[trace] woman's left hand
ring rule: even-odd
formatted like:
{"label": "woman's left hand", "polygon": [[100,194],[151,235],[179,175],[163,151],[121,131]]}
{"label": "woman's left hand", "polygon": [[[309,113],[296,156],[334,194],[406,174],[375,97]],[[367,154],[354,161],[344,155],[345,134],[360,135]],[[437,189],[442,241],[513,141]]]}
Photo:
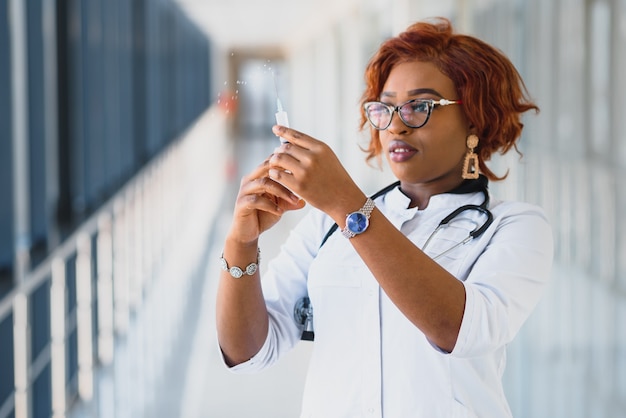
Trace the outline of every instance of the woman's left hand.
{"label": "woman's left hand", "polygon": [[356,209],[355,202],[361,203],[366,197],[349,175],[331,148],[325,143],[295,130],[281,126],[273,126],[273,132],[288,142],[279,146],[269,160],[270,167],[269,172],[269,177],[280,183],[298,195],[310,204],[328,214],[336,220],[345,218],[346,214]]}

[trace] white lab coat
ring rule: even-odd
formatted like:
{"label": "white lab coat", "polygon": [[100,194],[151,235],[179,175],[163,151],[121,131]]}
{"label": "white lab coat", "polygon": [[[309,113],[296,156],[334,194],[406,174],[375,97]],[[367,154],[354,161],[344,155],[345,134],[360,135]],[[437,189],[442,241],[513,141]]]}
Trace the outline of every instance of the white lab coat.
{"label": "white lab coat", "polygon": [[[451,353],[444,352],[430,343],[422,332],[406,319],[386,295],[347,239],[337,230],[320,249],[321,240],[332,223],[328,217],[313,209],[291,233],[278,256],[270,262],[261,281],[270,316],[269,335],[260,352],[247,362],[231,368],[235,372],[253,372],[270,365],[299,342],[302,329],[294,320],[294,306],[299,298],[309,294],[314,310],[315,340],[303,398],[302,417],[331,418],[361,417],[412,418],[461,417],[500,418],[512,416],[501,383],[506,361],[506,346],[514,337],[537,303],[550,275],[553,249],[551,229],[542,210],[532,205],[518,202],[494,202],[489,206],[495,221],[482,236],[440,258],[437,262],[464,283],[467,295],[464,315],[456,346]],[[408,208],[409,199],[396,188],[375,201],[378,209],[413,242],[421,248],[438,223],[453,210],[468,203],[481,204],[483,193],[435,195],[426,209]],[[425,251],[433,257],[465,238],[473,226],[461,219],[435,236]],[[476,210],[460,216],[482,219]]]}

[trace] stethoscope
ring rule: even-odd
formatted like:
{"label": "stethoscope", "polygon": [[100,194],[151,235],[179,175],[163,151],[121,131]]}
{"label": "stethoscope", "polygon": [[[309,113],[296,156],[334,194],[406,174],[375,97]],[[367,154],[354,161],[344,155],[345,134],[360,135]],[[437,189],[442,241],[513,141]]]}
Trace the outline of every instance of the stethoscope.
{"label": "stethoscope", "polygon": [[[441,230],[446,228],[462,214],[471,211],[477,211],[485,219],[481,226],[479,223],[474,222],[475,228],[469,232],[467,237],[453,245],[444,251],[430,258],[435,260],[464,245],[483,234],[493,222],[493,215],[488,208],[489,202],[489,195],[487,187],[488,183],[487,178],[481,175],[478,179],[472,180],[467,180],[460,186],[448,193],[459,194],[480,191],[484,194],[484,200],[480,205],[470,204],[462,206],[456,209],[440,221],[437,226],[429,236],[422,247],[422,251],[425,251],[431,241]],[[313,309],[309,297],[303,297],[298,300],[294,307],[294,318],[296,323],[303,326],[302,340],[310,341],[314,341],[313,320]],[[373,200],[387,193],[400,185],[398,181],[382,189],[370,197]],[[321,242],[320,249],[330,236],[338,229],[338,225],[334,224],[328,231]]]}

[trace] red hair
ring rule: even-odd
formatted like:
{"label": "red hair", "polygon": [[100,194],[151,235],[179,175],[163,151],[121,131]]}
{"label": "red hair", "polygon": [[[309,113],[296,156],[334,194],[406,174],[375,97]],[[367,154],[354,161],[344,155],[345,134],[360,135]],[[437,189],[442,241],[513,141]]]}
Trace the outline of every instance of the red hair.
{"label": "red hair", "polygon": [[[366,67],[365,76],[366,87],[360,103],[379,100],[383,87],[393,67],[401,62],[416,61],[432,63],[453,82],[465,114],[470,124],[474,126],[481,142],[475,151],[479,156],[480,171],[492,180],[501,180],[507,176],[497,177],[485,164],[497,150],[503,155],[514,147],[519,154],[516,143],[520,136],[523,126],[521,115],[525,112],[532,109],[539,113],[539,108],[528,97],[528,92],[520,75],[512,63],[501,51],[474,37],[455,33],[449,20],[442,18],[415,23],[399,35],[384,42]],[[378,131],[371,127],[371,138],[367,154],[367,160],[380,157],[382,153]],[[361,105],[361,117],[362,129],[369,123]]]}

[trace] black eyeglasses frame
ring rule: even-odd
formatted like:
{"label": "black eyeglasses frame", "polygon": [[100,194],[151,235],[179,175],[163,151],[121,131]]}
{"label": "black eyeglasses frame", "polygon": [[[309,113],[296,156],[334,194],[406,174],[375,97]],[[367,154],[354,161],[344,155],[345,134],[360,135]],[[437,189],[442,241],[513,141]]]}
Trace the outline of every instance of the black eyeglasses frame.
{"label": "black eyeglasses frame", "polygon": [[[391,124],[394,112],[398,114],[401,120],[407,127],[415,129],[423,127],[429,120],[433,110],[437,106],[446,106],[456,104],[461,104],[462,100],[450,100],[442,98],[438,100],[430,99],[416,98],[396,106],[391,105],[378,101],[365,102],[363,106],[366,116],[373,128],[380,131],[386,130]],[[404,119],[400,110],[405,106],[414,103],[423,103],[427,105],[426,117],[423,123],[417,125],[413,125],[409,123]],[[380,105],[386,108],[390,114],[389,120],[386,126],[382,127],[378,127],[372,120],[369,113],[369,108],[373,105]]]}

